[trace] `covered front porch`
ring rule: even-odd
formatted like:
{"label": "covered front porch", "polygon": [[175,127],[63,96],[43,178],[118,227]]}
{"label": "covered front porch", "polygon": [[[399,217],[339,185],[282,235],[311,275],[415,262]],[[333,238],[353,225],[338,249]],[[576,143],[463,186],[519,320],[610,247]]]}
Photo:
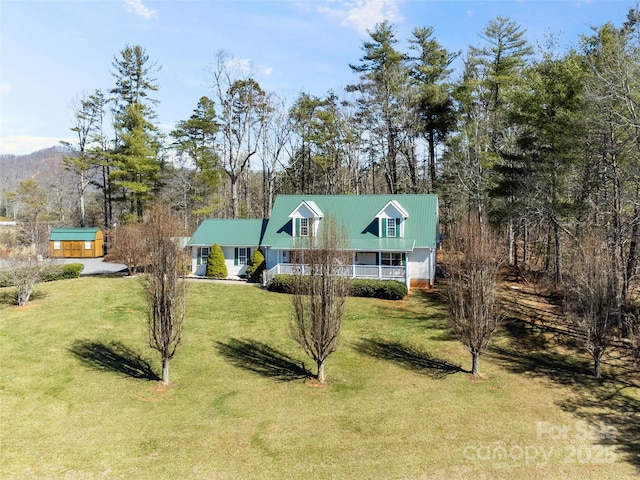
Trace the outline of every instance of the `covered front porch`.
{"label": "covered front porch", "polygon": [[[340,275],[353,278],[388,280],[395,280],[401,282],[410,287],[410,279],[408,269],[406,265],[406,254],[402,252],[354,252],[353,257],[353,263],[349,265],[340,265],[339,270]],[[276,274],[304,274],[309,267],[302,262],[294,263],[290,261],[293,256],[289,251],[284,251],[279,254],[278,263],[263,272],[263,284],[268,285]]]}

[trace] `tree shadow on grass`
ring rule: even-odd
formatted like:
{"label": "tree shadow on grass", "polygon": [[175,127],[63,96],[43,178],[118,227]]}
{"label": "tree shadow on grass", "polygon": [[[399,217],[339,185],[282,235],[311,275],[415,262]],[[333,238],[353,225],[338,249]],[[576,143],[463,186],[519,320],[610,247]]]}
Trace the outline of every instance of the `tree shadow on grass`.
{"label": "tree shadow on grass", "polygon": [[84,340],[76,340],[69,349],[70,353],[74,356],[84,365],[97,370],[117,373],[134,378],[156,381],[161,379],[153,370],[148,361],[141,357],[138,353],[119,342],[113,341],[108,344],[100,342]]}
{"label": "tree shadow on grass", "polygon": [[507,348],[495,346],[490,346],[486,354],[502,367],[512,372],[534,377],[545,377],[559,384],[570,386],[584,386],[590,382],[588,374],[590,370],[588,361],[572,355],[556,354],[550,351],[529,351],[519,348]]}
{"label": "tree shadow on grass", "polygon": [[406,325],[411,325],[428,332],[431,338],[446,341],[451,340],[455,340],[455,335],[450,326],[446,306],[439,294],[435,291],[418,289],[414,289],[403,301],[383,301],[376,305],[377,315],[390,321],[399,321]]}
{"label": "tree shadow on grass", "polygon": [[375,358],[394,362],[407,369],[416,371],[420,373],[436,379],[440,379],[457,372],[468,372],[459,366],[435,357],[428,352],[419,349],[402,343],[382,340],[366,339],[362,338],[355,346],[356,351],[362,354]]}
{"label": "tree shadow on grass", "polygon": [[548,379],[557,384],[570,387],[576,394],[560,400],[557,404],[564,410],[585,421],[597,431],[602,427],[606,427],[605,434],[611,433],[610,437],[594,440],[606,444],[614,445],[624,457],[618,459],[630,462],[640,471],[640,450],[637,445],[640,434],[640,399],[632,393],[640,391],[640,383],[637,371],[633,368],[622,369],[618,367],[614,373],[606,372],[599,381],[592,375],[592,361],[572,355],[555,354],[549,351],[536,350],[526,351],[520,348],[509,349],[497,347],[490,347],[488,354],[505,368],[515,373]]}
{"label": "tree shadow on grass", "polygon": [[559,402],[559,406],[589,424],[596,433],[596,442],[615,446],[618,460],[626,461],[635,467],[640,476],[640,448],[639,444],[640,434],[640,400],[627,394],[630,389],[638,389],[640,386],[632,383],[624,382],[607,381],[599,383],[594,380],[594,386],[582,390],[579,395]]}
{"label": "tree shadow on grass", "polygon": [[307,369],[303,363],[264,343],[253,340],[231,338],[228,343],[216,342],[216,348],[222,356],[235,366],[252,372],[267,378],[271,378],[283,382],[314,377],[312,373]]}

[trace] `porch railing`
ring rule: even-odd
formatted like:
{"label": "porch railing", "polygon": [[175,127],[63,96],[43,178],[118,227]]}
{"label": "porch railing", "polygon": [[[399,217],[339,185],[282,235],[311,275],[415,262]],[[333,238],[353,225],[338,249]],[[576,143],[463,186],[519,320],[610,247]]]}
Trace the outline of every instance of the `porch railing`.
{"label": "porch railing", "polygon": [[[409,279],[405,266],[367,265],[343,265],[339,267],[339,275],[355,278],[364,278],[386,280],[396,280],[404,283],[409,284]],[[281,263],[263,272],[263,285],[266,286],[270,284],[276,274],[306,274],[305,270],[308,266],[301,264],[287,264]]]}

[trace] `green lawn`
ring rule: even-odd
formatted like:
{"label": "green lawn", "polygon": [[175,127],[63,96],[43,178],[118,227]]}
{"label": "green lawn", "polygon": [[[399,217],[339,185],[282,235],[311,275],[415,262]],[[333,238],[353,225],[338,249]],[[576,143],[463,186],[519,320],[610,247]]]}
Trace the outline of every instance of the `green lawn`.
{"label": "green lawn", "polygon": [[590,380],[586,358],[544,354],[527,332],[501,331],[492,350],[480,359],[481,380],[472,380],[466,371],[471,359],[446,327],[445,312],[433,296],[416,293],[400,302],[350,298],[340,348],[327,362],[328,387],[318,387],[304,380],[304,371],[315,367],[288,337],[290,298],[251,286],[190,282],[188,318],[182,344],[171,363],[172,386],[162,390],[154,379],[160,369],[157,353],[148,347],[140,285],[132,278],[82,278],[39,285],[33,301],[23,309],[7,304],[8,291],[0,289],[0,427],[0,477],[4,479],[442,479],[494,478],[545,479],[627,479],[640,475],[640,380],[637,373],[618,373],[600,384]]}

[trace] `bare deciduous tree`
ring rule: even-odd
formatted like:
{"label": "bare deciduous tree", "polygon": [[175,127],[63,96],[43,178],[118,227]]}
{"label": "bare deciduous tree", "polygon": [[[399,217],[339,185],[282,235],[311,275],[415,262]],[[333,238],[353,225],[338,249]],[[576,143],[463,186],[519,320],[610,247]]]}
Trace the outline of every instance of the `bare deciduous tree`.
{"label": "bare deciduous tree", "polygon": [[473,218],[452,229],[452,235],[449,241],[447,274],[446,297],[450,313],[451,324],[458,338],[472,356],[472,375],[477,376],[479,372],[478,367],[479,357],[486,349],[494,332],[501,320],[497,292],[499,277],[499,269],[502,263],[502,257],[499,253],[499,243],[488,230],[489,226]]}
{"label": "bare deciduous tree", "polygon": [[179,241],[182,233],[180,218],[165,204],[156,201],[145,215],[144,227],[149,253],[148,270],[145,274],[143,282],[147,303],[147,321],[150,347],[160,352],[162,364],[162,384],[169,384],[169,363],[181,341],[186,309],[186,283],[182,273],[186,271],[184,253]]}
{"label": "bare deciduous tree", "polygon": [[599,379],[601,375],[601,360],[604,354],[611,344],[618,330],[619,308],[620,302],[616,295],[616,277],[612,260],[613,256],[605,241],[603,232],[595,231],[583,242],[581,250],[577,252],[571,265],[570,278],[566,285],[567,290],[565,305],[568,315],[571,320],[581,347],[589,353],[594,362],[594,376]]}
{"label": "bare deciduous tree", "polygon": [[297,342],[317,364],[317,381],[322,384],[326,382],[324,370],[325,361],[331,353],[336,351],[349,288],[346,277],[342,275],[343,265],[350,263],[351,253],[345,250],[344,234],[337,227],[335,219],[329,217],[323,219],[319,237],[310,236],[304,239],[305,244],[301,245],[300,256],[302,264],[296,278],[295,292],[293,296],[293,316],[292,335]]}
{"label": "bare deciduous tree", "polygon": [[149,247],[147,244],[144,230],[142,225],[131,223],[116,226],[113,231],[113,245],[109,248],[108,260],[115,261],[126,265],[129,275],[133,276],[136,272],[138,268],[146,265],[148,258]]}
{"label": "bare deciduous tree", "polygon": [[12,253],[10,257],[6,260],[6,272],[8,283],[15,288],[15,301],[18,306],[25,306],[29,301],[36,284],[42,281],[47,269],[50,265],[49,261],[38,260],[35,254],[26,252]]}
{"label": "bare deciduous tree", "polygon": [[242,60],[231,57],[224,49],[217,52],[212,71],[213,79],[212,86],[215,92],[214,100],[219,110],[217,120],[220,124],[219,149],[220,164],[229,177],[231,190],[231,212],[233,218],[240,218],[240,205],[238,189],[238,182],[250,168],[250,161],[259,148],[265,124],[262,120],[269,109],[267,96]]}

